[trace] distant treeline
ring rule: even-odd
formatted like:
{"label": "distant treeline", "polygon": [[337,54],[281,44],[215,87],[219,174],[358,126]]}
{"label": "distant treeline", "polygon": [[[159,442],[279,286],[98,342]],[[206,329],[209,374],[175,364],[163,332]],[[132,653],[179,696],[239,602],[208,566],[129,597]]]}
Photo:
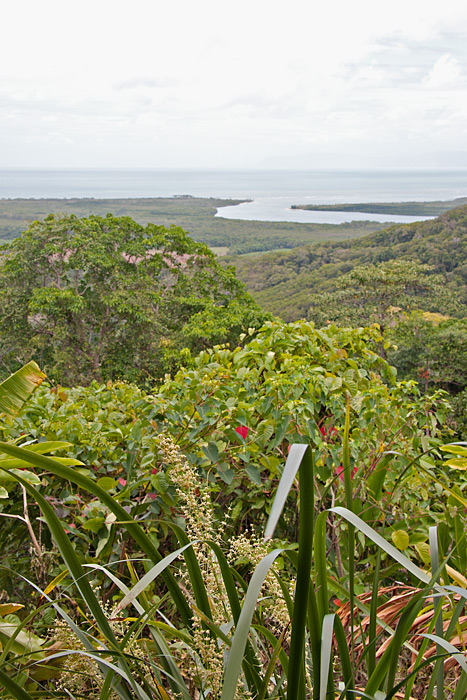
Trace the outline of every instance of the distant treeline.
{"label": "distant treeline", "polygon": [[128,216],[142,225],[150,223],[167,227],[178,226],[189,232],[196,241],[205,243],[212,248],[228,249],[230,253],[245,254],[280,249],[290,249],[301,245],[329,240],[337,241],[358,237],[380,229],[385,225],[372,222],[353,222],[340,225],[284,222],[263,222],[225,219],[215,216],[218,208],[238,204],[242,201],[210,198],[196,198],[188,196],[178,196],[171,198],[97,199],[0,199],[0,239],[9,240],[18,236],[35,220],[42,220],[50,214],[61,215],[73,214],[79,217],[104,216],[109,212],[116,216]]}
{"label": "distant treeline", "polygon": [[438,216],[454,208],[467,204],[467,197],[446,201],[420,202],[399,202],[377,203],[355,203],[320,205],[294,205],[290,208],[311,211],[333,211],[362,213],[415,216]]}

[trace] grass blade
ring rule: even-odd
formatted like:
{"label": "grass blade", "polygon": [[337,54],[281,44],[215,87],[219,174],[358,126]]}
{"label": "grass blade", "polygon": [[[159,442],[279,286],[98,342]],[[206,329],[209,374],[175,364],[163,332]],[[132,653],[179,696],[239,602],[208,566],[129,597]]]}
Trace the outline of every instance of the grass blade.
{"label": "grass blade", "polygon": [[467,663],[463,654],[459,652],[457,648],[449,642],[445,640],[437,635],[429,634],[421,635],[429,639],[434,642],[439,646],[443,648],[459,665],[466,674],[467,672]]}
{"label": "grass blade", "polygon": [[[350,401],[349,396],[347,396],[343,443],[343,471],[346,505],[348,510],[353,512],[353,504],[352,481],[350,458],[349,431],[350,431]],[[349,583],[350,609],[351,648],[351,655],[353,659],[354,633],[354,599],[355,577],[355,530],[353,525],[349,521],[348,530],[348,561]]]}
{"label": "grass blade", "polygon": [[381,554],[381,549],[378,547],[372,590],[372,595],[370,609],[370,617],[368,637],[369,643],[366,651],[368,656],[367,663],[368,676],[371,676],[376,666],[376,640],[377,618],[378,599],[379,593]]}
{"label": "grass blade", "polygon": [[185,531],[175,523],[166,520],[165,523],[175,534],[181,547],[184,547],[184,558],[192,587],[197,607],[212,621],[212,613],[209,598],[197,557],[192,548],[187,549],[187,545],[189,545],[190,541]]}
{"label": "grass blade", "polygon": [[[429,539],[431,566],[432,576],[436,576],[435,580],[439,583],[441,577],[437,573],[440,565],[439,560],[438,530],[436,526],[429,527]],[[441,658],[435,663],[434,674],[436,677],[436,694],[437,700],[443,700],[444,696],[444,664]],[[433,602],[436,634],[439,638],[443,636],[442,602],[440,599],[437,606],[436,603],[437,598],[434,595]],[[441,647],[436,644],[436,653],[438,656],[441,652]]]}
{"label": "grass blade", "polygon": [[326,700],[330,678],[330,672],[332,649],[333,633],[333,629],[335,614],[326,614],[323,620],[323,624],[321,640],[321,652],[320,673],[319,696],[319,700]]}
{"label": "grass blade", "polygon": [[412,574],[421,581],[426,584],[430,584],[431,580],[429,575],[417,566],[410,560],[356,515],[347,509],[342,507],[335,507],[328,510],[336,513],[341,516],[353,525]]}
{"label": "grass blade", "polygon": [[214,552],[218,561],[222,576],[226,592],[228,597],[232,615],[235,624],[237,624],[241,612],[241,608],[236,587],[230,566],[224,554],[219,546],[215,543],[211,541],[206,542]]}
{"label": "grass blade", "polygon": [[269,570],[277,556],[282,553],[283,549],[276,549],[264,557],[260,562],[256,568],[249,584],[236,629],[233,638],[225,673],[221,700],[234,700],[237,684],[240,676],[245,648],[247,643],[251,622],[262,587]]}
{"label": "grass blade", "polygon": [[346,689],[346,697],[350,700],[354,700],[355,694],[354,683],[354,679],[351,661],[348,645],[344,629],[341,621],[338,615],[335,615],[334,622],[334,629],[337,645],[338,646],[343,678]]}
{"label": "grass blade", "polygon": [[264,533],[264,539],[268,540],[272,538],[279,519],[301,463],[306,451],[310,449],[307,445],[301,444],[292,444],[279,484]]}
{"label": "grass blade", "polygon": [[194,543],[190,542],[189,543],[168,555],[158,563],[151,568],[138,582],[124,597],[117,605],[115,612],[118,613],[129,605],[134,603],[138,595],[144,591],[147,586],[151,583],[181,554]]}
{"label": "grass blade", "polygon": [[[296,461],[300,457],[299,467],[300,471],[300,511],[299,534],[298,560],[291,634],[289,661],[287,699],[294,700],[302,695],[300,688],[304,686],[304,649],[308,604],[313,546],[314,500],[314,467],[313,456],[310,448],[306,446],[305,450],[298,450],[291,469],[291,474],[295,466]],[[295,445],[291,447],[303,447],[300,445]]]}
{"label": "grass blade", "polygon": [[322,511],[316,520],[314,536],[314,555],[316,578],[317,595],[316,595],[319,618],[320,636],[324,617],[329,611],[329,600],[327,584],[326,536],[326,525],[327,511]]}

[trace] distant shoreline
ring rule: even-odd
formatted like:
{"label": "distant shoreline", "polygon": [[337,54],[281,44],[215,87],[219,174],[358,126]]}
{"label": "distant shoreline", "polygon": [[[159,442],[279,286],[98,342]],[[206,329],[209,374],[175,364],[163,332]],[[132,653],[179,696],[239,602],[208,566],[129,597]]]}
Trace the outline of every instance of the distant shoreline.
{"label": "distant shoreline", "polygon": [[424,216],[438,216],[454,208],[467,204],[467,197],[461,197],[453,200],[439,201],[430,201],[418,202],[414,201],[404,202],[390,202],[323,204],[292,205],[291,209],[295,210],[314,211],[326,212],[326,211],[389,215]]}

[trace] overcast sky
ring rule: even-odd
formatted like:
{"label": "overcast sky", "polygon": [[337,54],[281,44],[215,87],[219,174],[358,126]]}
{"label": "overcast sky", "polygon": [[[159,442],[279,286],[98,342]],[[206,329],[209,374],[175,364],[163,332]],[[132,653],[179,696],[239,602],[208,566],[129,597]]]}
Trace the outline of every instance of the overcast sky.
{"label": "overcast sky", "polygon": [[170,167],[183,168],[451,166],[467,166],[467,3],[463,0],[394,0],[390,2],[334,0],[253,0],[228,3],[217,0],[81,0],[77,3],[54,0],[25,0],[4,6],[0,50],[0,167]]}

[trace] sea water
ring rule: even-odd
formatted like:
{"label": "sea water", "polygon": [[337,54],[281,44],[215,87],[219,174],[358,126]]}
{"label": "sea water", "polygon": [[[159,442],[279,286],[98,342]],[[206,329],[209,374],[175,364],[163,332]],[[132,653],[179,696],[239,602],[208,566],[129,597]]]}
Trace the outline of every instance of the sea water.
{"label": "sea water", "polygon": [[467,169],[407,170],[347,170],[343,171],[233,170],[91,169],[65,169],[0,169],[0,198],[85,198],[106,199],[183,196],[252,200],[239,205],[219,208],[217,215],[225,218],[271,221],[282,221],[340,223],[353,220],[368,220],[408,222],[430,217],[416,217],[388,215],[292,210],[290,206],[300,204],[331,204],[365,202],[391,202],[447,200],[467,196]]}

